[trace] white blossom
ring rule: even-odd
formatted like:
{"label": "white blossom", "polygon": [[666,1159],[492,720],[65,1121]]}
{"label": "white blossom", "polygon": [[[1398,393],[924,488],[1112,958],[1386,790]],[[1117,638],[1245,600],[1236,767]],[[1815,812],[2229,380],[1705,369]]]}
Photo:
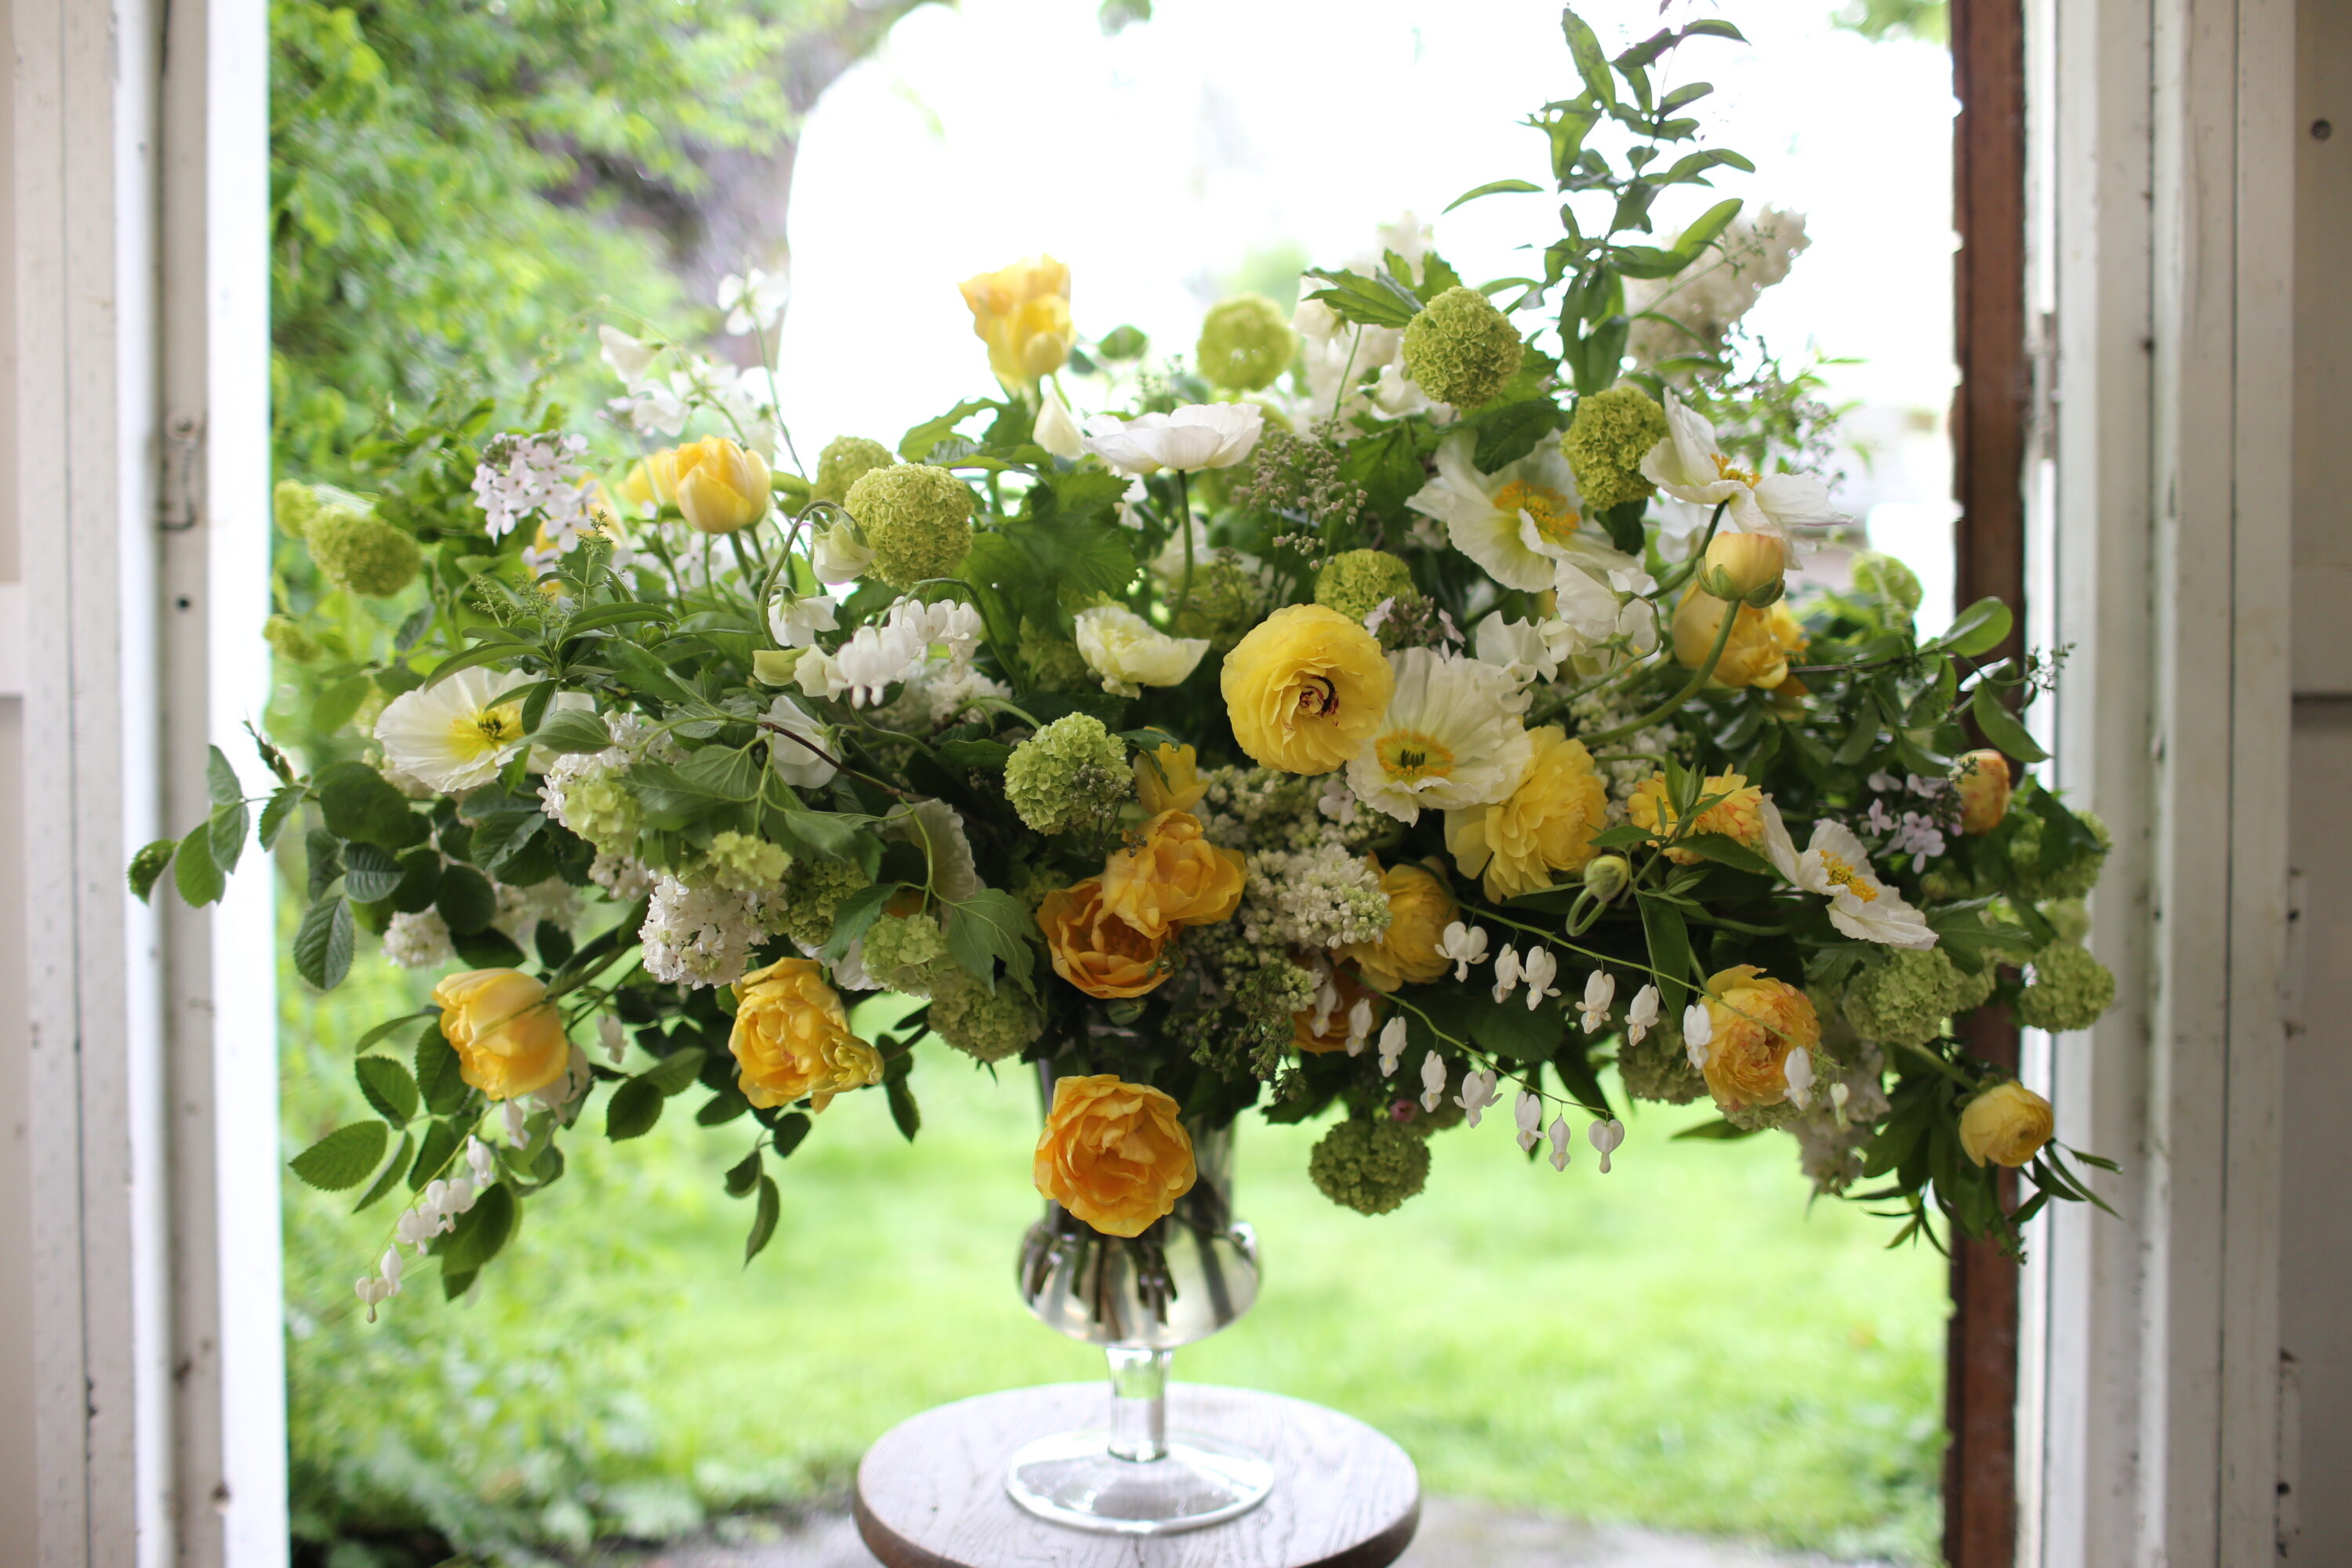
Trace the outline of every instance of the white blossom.
{"label": "white blossom", "polygon": [[1516,1099],[1514,1112],[1517,1130],[1517,1140],[1521,1152],[1531,1152],[1540,1138],[1542,1101],[1539,1095],[1522,1088]]}
{"label": "white blossom", "polygon": [[1651,1028],[1656,1026],[1660,1014],[1660,996],[1655,985],[1646,984],[1640,988],[1629,1008],[1627,1021],[1627,1043],[1638,1045]]}
{"label": "white blossom", "polygon": [[1593,1121],[1588,1128],[1588,1140],[1600,1155],[1600,1172],[1605,1175],[1611,1172],[1611,1155],[1621,1145],[1624,1136],[1623,1124],[1613,1119]]}
{"label": "white blossom", "polygon": [[1589,976],[1580,1005],[1582,1029],[1589,1035],[1596,1033],[1607,1024],[1615,992],[1615,979],[1603,971],[1595,969]]}
{"label": "white blossom", "polygon": [[1521,973],[1519,956],[1515,947],[1506,944],[1495,960],[1494,972],[1493,999],[1498,1004],[1507,1000],[1517,987]]}
{"label": "white blossom", "polygon": [[1370,997],[1360,997],[1351,1006],[1349,1013],[1349,1030],[1347,1039],[1347,1054],[1352,1057],[1360,1055],[1369,1040],[1373,1018],[1373,1010]]}
{"label": "white blossom", "polygon": [[717,294],[718,308],[728,312],[724,324],[728,334],[741,336],[756,328],[763,331],[773,326],[790,299],[789,275],[782,271],[772,273],[751,268],[744,276],[730,275],[722,279]]}
{"label": "white blossom", "polygon": [[1569,1163],[1572,1135],[1564,1115],[1556,1116],[1549,1131],[1551,1152],[1549,1157],[1555,1170],[1564,1172]]}
{"label": "white blossom", "polygon": [[1148,413],[1125,421],[1113,415],[1098,415],[1086,421],[1081,445],[1118,473],[1146,476],[1162,468],[1194,471],[1232,467],[1250,456],[1263,431],[1264,410],[1253,404],[1182,405],[1167,414]]}
{"label": "white blossom", "polygon": [[386,960],[397,967],[407,969],[438,968],[456,958],[450,932],[439,912],[430,909],[415,913],[395,912],[391,916],[382,938],[382,951]]}
{"label": "white blossom", "polygon": [[1442,934],[1439,948],[1441,955],[1454,962],[1456,983],[1466,980],[1471,966],[1485,961],[1488,939],[1483,928],[1465,927],[1462,921],[1450,921]]}
{"label": "white blossom", "polygon": [[839,770],[831,757],[831,732],[784,695],[772,700],[762,721],[770,729],[770,758],[776,772],[786,783],[799,789],[819,789],[831,781]]}
{"label": "white blossom", "polygon": [[656,885],[640,933],[645,970],[657,981],[708,987],[729,984],[742,976],[753,949],[773,933],[776,911],[772,894],[693,887],[665,874]]}
{"label": "white blossom", "polygon": [[527,521],[535,520],[553,532],[559,528],[593,527],[596,521],[589,507],[593,495],[586,468],[576,459],[586,450],[586,440],[578,435],[500,436],[486,446],[485,459],[478,465],[472,486],[477,503],[485,514],[484,531],[493,540],[500,540]]}
{"label": "white blossom", "polygon": [[1496,1100],[1497,1074],[1492,1069],[1481,1069],[1465,1075],[1461,1090],[1454,1102],[1465,1111],[1466,1124],[1474,1129],[1479,1125],[1484,1110]]}
{"label": "white blossom", "polygon": [[1934,948],[1939,939],[1917,910],[1874,874],[1864,845],[1844,825],[1825,818],[1815,822],[1808,848],[1800,855],[1773,799],[1767,795],[1759,801],[1766,853],[1783,877],[1801,889],[1828,898],[1831,924],[1848,936],[1903,949]]}
{"label": "white blossom", "polygon": [[846,521],[839,521],[814,532],[810,547],[812,570],[819,582],[829,584],[841,584],[859,579],[872,565],[874,552],[858,540],[854,525]]}
{"label": "white blossom", "polygon": [[496,1172],[496,1159],[494,1152],[476,1136],[469,1134],[465,1149],[465,1156],[478,1186],[486,1187],[492,1184]]}
{"label": "white blossom", "polygon": [[1056,389],[1049,384],[1044,387],[1041,405],[1034,426],[1034,437],[1038,445],[1055,457],[1074,460],[1083,454],[1083,432]]}
{"label": "white blossom", "polygon": [[1407,1042],[1408,1028],[1403,1016],[1398,1016],[1391,1018],[1383,1027],[1377,1043],[1380,1069],[1383,1078],[1393,1077]]}
{"label": "white blossom", "polygon": [[1711,1058],[1712,1024],[1710,1011],[1702,1000],[1686,1006],[1683,1017],[1683,1027],[1686,1054],[1693,1067],[1703,1071]]}
{"label": "white blossom", "polygon": [[1522,961],[1521,971],[1527,985],[1526,1005],[1530,1012],[1538,1010],[1546,999],[1561,994],[1553,982],[1559,972],[1558,962],[1546,947],[1533,945]]}
{"label": "white blossom", "polygon": [[1423,1110],[1430,1112],[1436,1111],[1443,1101],[1447,1075],[1444,1061],[1433,1048],[1426,1055],[1421,1069],[1423,1090],[1421,1100]]}
{"label": "white blossom", "polygon": [[836,630],[836,605],[830,597],[821,595],[800,595],[785,590],[779,592],[769,606],[768,620],[772,639],[782,647],[793,648],[814,646],[817,633]]}
{"label": "white blossom", "polygon": [[1790,1101],[1801,1110],[1810,1106],[1815,1076],[1811,1054],[1809,1049],[1800,1048],[1790,1052],[1783,1064],[1783,1074]]}

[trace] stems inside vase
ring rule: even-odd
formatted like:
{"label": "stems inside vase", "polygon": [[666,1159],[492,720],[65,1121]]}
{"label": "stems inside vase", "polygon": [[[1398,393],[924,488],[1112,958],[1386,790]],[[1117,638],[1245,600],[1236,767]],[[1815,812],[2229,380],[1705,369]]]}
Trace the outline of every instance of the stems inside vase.
{"label": "stems inside vase", "polygon": [[1113,1412],[1108,1449],[1118,1458],[1139,1462],[1156,1461],[1167,1456],[1165,1392],[1171,1351],[1113,1345],[1106,1349],[1113,1395]]}

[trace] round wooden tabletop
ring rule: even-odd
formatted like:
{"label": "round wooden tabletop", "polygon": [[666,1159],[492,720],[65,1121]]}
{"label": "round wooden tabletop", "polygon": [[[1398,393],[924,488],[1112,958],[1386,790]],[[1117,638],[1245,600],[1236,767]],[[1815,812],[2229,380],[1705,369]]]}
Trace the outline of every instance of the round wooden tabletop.
{"label": "round wooden tabletop", "polygon": [[1418,1472],[1397,1444],[1361,1422],[1310,1403],[1255,1391],[1179,1384],[1169,1389],[1169,1426],[1240,1443],[1272,1460],[1277,1479],[1266,1501],[1240,1518],[1199,1531],[1151,1538],[1092,1533],[1048,1523],[1016,1508],[1006,1492],[1003,1474],[1013,1452],[1033,1439],[1066,1430],[1104,1426],[1108,1418],[1109,1389],[1099,1382],[1039,1386],[978,1396],[924,1412],[886,1433],[863,1458],[857,1475],[856,1514],[861,1536],[886,1568],[1385,1568],[1405,1551],[1419,1522]]}

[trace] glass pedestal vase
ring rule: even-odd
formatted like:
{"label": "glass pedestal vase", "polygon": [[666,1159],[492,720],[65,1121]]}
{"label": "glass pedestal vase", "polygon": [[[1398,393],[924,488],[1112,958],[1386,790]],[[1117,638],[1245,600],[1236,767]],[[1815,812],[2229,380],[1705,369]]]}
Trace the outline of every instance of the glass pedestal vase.
{"label": "glass pedestal vase", "polygon": [[[1236,1517],[1262,1502],[1273,1485],[1273,1468],[1265,1458],[1215,1438],[1167,1429],[1166,1385],[1172,1352],[1230,1325],[1253,1305],[1258,1288],[1257,1247],[1252,1227],[1231,1217],[1232,1128],[1207,1129],[1187,1122],[1199,1176],[1172,1213],[1131,1239],[1104,1236],[1055,1204],[1024,1238],[1017,1278],[1024,1301],[1040,1321],[1072,1338],[1103,1347],[1109,1364],[1111,1401],[1108,1426],[1041,1437],[1014,1453],[1007,1469],[1006,1489],[1020,1508],[1054,1522],[1083,1530],[1148,1536],[1197,1529]],[[1045,1092],[1051,1104],[1052,1071],[1041,1064]]]}

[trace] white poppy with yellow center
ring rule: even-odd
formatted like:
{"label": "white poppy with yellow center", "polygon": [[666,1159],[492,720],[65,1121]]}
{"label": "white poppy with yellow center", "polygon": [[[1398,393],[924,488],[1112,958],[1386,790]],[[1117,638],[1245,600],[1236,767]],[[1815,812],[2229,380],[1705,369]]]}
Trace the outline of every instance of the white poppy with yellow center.
{"label": "white poppy with yellow center", "polygon": [[1791,528],[1827,525],[1840,521],[1823,484],[1809,476],[1781,473],[1763,474],[1739,468],[1721,451],[1712,423],[1684,405],[1669,388],[1664,397],[1669,434],[1643,458],[1642,473],[1669,497],[1703,508],[1725,507],[1723,528],[1733,531],[1769,534],[1788,542]]}
{"label": "white poppy with yellow center", "polygon": [[1532,744],[1517,715],[1510,710],[1518,684],[1506,668],[1494,664],[1413,647],[1390,657],[1396,687],[1382,721],[1347,768],[1349,785],[1362,802],[1410,824],[1423,809],[1453,810],[1491,804],[1514,789],[1528,764]]}
{"label": "white poppy with yellow center", "polygon": [[1903,948],[1924,949],[1937,946],[1937,937],[1917,911],[1872,869],[1865,847],[1850,829],[1833,820],[1816,821],[1808,847],[1800,855],[1776,805],[1768,795],[1759,801],[1766,853],[1781,874],[1794,885],[1830,900],[1829,918],[1835,928],[1852,938]]}
{"label": "white poppy with yellow center", "polygon": [[520,696],[507,701],[503,694],[527,684],[528,678],[472,668],[395,697],[384,709],[373,731],[388,763],[440,793],[455,795],[490,784],[527,742]]}
{"label": "white poppy with yellow center", "polygon": [[1465,431],[1449,437],[1438,448],[1436,477],[1408,500],[1409,508],[1445,524],[1450,542],[1505,586],[1531,593],[1550,589],[1560,563],[1574,563],[1596,576],[1638,564],[1614,548],[1584,519],[1571,471],[1553,443],[1541,443],[1535,452],[1490,474],[1479,472],[1473,461],[1475,436]]}

